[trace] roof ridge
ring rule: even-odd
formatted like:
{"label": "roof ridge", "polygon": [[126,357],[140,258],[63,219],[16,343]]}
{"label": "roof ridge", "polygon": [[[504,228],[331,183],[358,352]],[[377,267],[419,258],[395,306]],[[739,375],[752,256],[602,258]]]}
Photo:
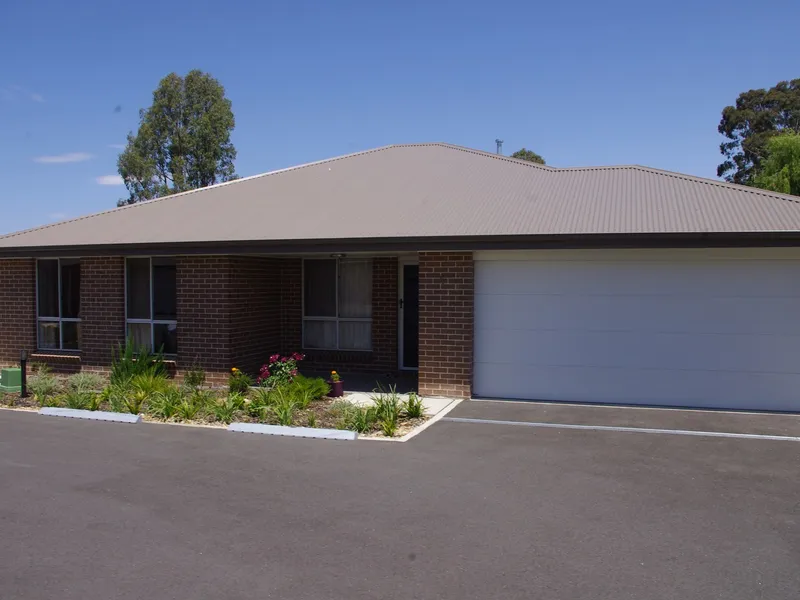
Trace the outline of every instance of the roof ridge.
{"label": "roof ridge", "polygon": [[12,238],[21,235],[48,229],[54,227],[85,220],[111,213],[152,204],[201,191],[244,182],[251,180],[317,165],[333,162],[361,155],[382,151],[393,147],[393,145],[379,147],[361,151],[284,168],[207,186],[155,198],[109,209],[73,218],[14,232],[8,234],[0,235],[0,240]]}

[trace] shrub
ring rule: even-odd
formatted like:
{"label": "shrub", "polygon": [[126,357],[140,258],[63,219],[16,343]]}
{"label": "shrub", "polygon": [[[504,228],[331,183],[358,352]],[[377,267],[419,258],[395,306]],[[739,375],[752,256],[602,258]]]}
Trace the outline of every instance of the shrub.
{"label": "shrub", "polygon": [[419,418],[423,416],[424,412],[424,406],[422,400],[415,392],[410,392],[407,399],[403,404],[403,412],[407,418]]}
{"label": "shrub", "polygon": [[68,391],[81,392],[86,393],[101,390],[103,386],[103,380],[101,376],[95,373],[85,372],[81,372],[70,376],[67,380],[66,386]]}
{"label": "shrub", "polygon": [[400,396],[396,391],[396,386],[390,386],[387,392],[380,386],[373,393],[371,397],[375,406],[377,417],[380,421],[388,420],[396,423],[400,415],[403,405]]}
{"label": "shrub", "polygon": [[211,409],[215,419],[225,424],[230,424],[234,419],[236,413],[243,406],[244,398],[242,395],[236,392],[232,392],[226,397],[220,399],[211,405]]}
{"label": "shrub", "polygon": [[202,368],[193,367],[184,374],[184,385],[189,388],[195,390],[203,387],[206,381],[206,373]]}
{"label": "shrub", "polygon": [[112,361],[110,379],[111,384],[123,384],[130,381],[138,375],[166,376],[166,368],[163,361],[163,356],[162,352],[152,353],[149,349],[142,347],[137,347],[130,338],[124,348],[118,346],[116,350],[112,350]]}
{"label": "shrub", "polygon": [[39,371],[39,374],[32,376],[27,383],[27,388],[39,405],[43,407],[48,405],[47,403],[48,399],[57,393],[59,389],[59,383],[56,377],[50,374],[46,371]]}
{"label": "shrub", "polygon": [[386,437],[392,437],[395,435],[397,427],[397,421],[389,419],[384,419],[380,421],[381,430]]}
{"label": "shrub", "polygon": [[302,397],[304,401],[308,401],[300,407],[305,408],[313,401],[317,401],[328,395],[331,389],[329,384],[323,378],[309,378],[298,374],[293,380],[292,385],[297,388],[299,397]]}
{"label": "shrub", "polygon": [[139,414],[148,401],[156,394],[164,391],[169,387],[165,375],[157,375],[152,372],[146,372],[137,375],[132,378],[129,383],[129,387],[124,395],[124,405],[130,414]]}
{"label": "shrub", "polygon": [[179,405],[182,403],[186,395],[183,390],[177,387],[171,386],[164,390],[156,392],[151,398],[148,403],[148,412],[154,417],[165,421],[168,420],[177,414]]}
{"label": "shrub", "polygon": [[272,389],[272,404],[270,408],[280,425],[285,425],[289,426],[293,424],[294,418],[298,405],[294,394],[286,385]]}
{"label": "shrub", "polygon": [[89,396],[88,410],[93,411],[101,410],[100,409],[105,399],[103,395],[95,393],[90,393]]}
{"label": "shrub", "polygon": [[273,387],[288,383],[298,374],[298,369],[297,364],[306,357],[302,354],[295,352],[290,355],[283,356],[276,354],[270,356],[268,363],[261,367],[257,381],[261,385]]}
{"label": "shrub", "polygon": [[64,403],[67,408],[83,410],[88,410],[91,401],[91,397],[95,394],[88,392],[73,390],[69,390],[64,396]]}
{"label": "shrub", "polygon": [[274,400],[274,396],[272,390],[268,390],[264,388],[255,388],[252,393],[250,401],[246,409],[251,416],[260,420],[264,420],[268,411]]}
{"label": "shrub", "polygon": [[211,404],[211,396],[209,392],[196,390],[188,396],[184,396],[180,403],[176,406],[176,415],[180,420],[189,421],[196,419],[198,415],[205,411],[206,407]]}
{"label": "shrub", "polygon": [[312,412],[311,411],[308,415],[307,420],[307,426],[311,428],[315,428],[316,426],[316,414]]}
{"label": "shrub", "polygon": [[252,383],[252,378],[235,367],[231,369],[231,373],[229,377],[229,382],[228,386],[231,393],[247,394]]}
{"label": "shrub", "polygon": [[360,406],[348,401],[338,401],[331,407],[330,412],[338,417],[337,427],[355,431],[359,433],[366,433],[372,429],[377,419],[377,412],[375,406]]}
{"label": "shrub", "polygon": [[120,384],[112,384],[104,390],[102,394],[107,400],[109,404],[109,409],[113,412],[123,413],[128,411],[126,404],[126,396],[130,391],[130,387]]}

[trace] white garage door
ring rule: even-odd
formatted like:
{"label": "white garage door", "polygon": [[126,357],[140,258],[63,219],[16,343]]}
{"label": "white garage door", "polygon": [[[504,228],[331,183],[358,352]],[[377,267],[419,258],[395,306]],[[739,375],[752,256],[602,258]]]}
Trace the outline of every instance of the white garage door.
{"label": "white garage door", "polygon": [[800,411],[800,253],[791,248],[742,250],[524,251],[475,253],[475,361],[473,389],[477,397]]}

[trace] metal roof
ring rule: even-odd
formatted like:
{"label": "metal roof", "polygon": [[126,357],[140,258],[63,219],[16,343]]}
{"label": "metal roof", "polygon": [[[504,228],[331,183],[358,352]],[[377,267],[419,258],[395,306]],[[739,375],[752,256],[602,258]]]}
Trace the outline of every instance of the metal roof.
{"label": "metal roof", "polygon": [[441,143],[390,146],[290,168],[149,201],[0,237],[0,254],[12,250],[171,244],[218,243],[431,239],[524,236],[550,236],[684,234],[737,234],[800,231],[800,198],[638,166],[555,168]]}

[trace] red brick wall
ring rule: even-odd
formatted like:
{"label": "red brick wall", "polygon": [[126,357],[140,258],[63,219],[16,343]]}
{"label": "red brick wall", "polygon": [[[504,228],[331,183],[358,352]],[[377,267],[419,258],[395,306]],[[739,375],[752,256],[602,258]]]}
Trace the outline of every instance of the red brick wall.
{"label": "red brick wall", "polygon": [[398,295],[398,265],[396,257],[381,257],[373,259],[373,299],[372,352],[345,351],[303,350],[302,345],[302,259],[285,259],[282,266],[282,352],[287,353],[295,351],[303,352],[306,356],[303,366],[307,368],[326,371],[331,369],[385,373],[395,373],[398,369],[398,344],[397,335],[398,313],[397,309]]}
{"label": "red brick wall", "polygon": [[178,372],[194,367],[205,369],[209,381],[217,383],[225,380],[232,366],[231,327],[229,313],[231,287],[231,258],[226,256],[176,256],[177,293]]}
{"label": "red brick wall", "polygon": [[255,374],[270,355],[281,351],[280,260],[274,258],[252,257],[231,257],[231,276],[229,308],[231,321],[230,325],[232,364],[243,371]]}
{"label": "red brick wall", "polygon": [[419,390],[422,395],[437,395],[467,398],[471,396],[472,378],[474,307],[474,266],[472,252],[452,253],[421,252],[419,260],[419,281],[420,285]]}
{"label": "red brick wall", "polygon": [[7,366],[18,364],[21,350],[25,349],[32,353],[36,348],[36,322],[35,259],[0,259],[0,364]]}
{"label": "red brick wall", "polygon": [[125,307],[124,286],[125,262],[123,257],[86,257],[81,259],[81,315],[80,364],[83,370],[106,371],[111,364],[112,350],[125,343]]}

